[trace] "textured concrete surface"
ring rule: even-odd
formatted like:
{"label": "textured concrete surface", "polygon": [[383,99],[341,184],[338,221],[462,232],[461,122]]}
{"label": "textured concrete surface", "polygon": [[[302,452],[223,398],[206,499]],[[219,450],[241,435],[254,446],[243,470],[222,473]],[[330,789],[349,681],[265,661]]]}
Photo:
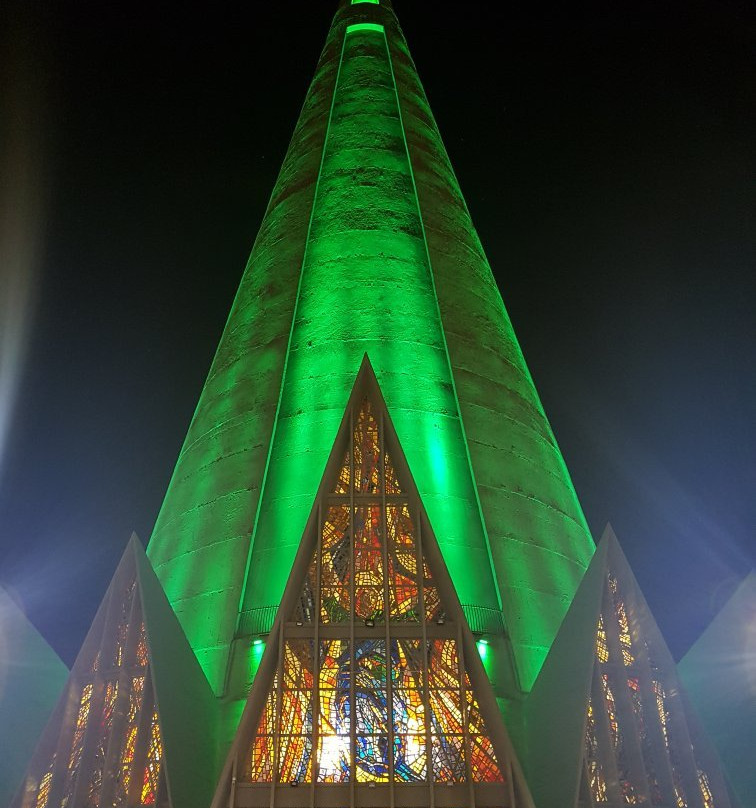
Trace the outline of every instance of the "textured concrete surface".
{"label": "textured concrete surface", "polygon": [[[215,692],[222,693],[234,632],[260,626],[278,603],[362,357],[369,356],[462,603],[501,618],[509,633],[522,688],[531,687],[593,551],[593,544],[560,453],[531,380],[403,38],[390,6],[341,2],[149,546],[149,556]],[[347,26],[365,20],[384,25],[385,31],[347,31]]]}

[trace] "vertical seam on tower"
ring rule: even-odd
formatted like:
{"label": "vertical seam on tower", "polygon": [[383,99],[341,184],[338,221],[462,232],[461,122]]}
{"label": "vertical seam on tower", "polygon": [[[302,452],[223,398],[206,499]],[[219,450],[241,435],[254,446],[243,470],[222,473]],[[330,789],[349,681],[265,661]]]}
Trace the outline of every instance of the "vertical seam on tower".
{"label": "vertical seam on tower", "polygon": [[453,395],[461,429],[467,462],[484,537],[495,592],[502,621],[504,620],[502,601],[491,550],[489,538],[480,500],[463,420],[451,361],[438,299],[432,265],[418,192],[407,139],[388,37],[384,27],[384,38],[388,60],[395,96],[400,128],[405,149],[410,177],[415,198],[426,257],[429,277],[439,323],[442,341],[449,371]]}
{"label": "vertical seam on tower", "polygon": [[[251,534],[245,570],[237,612],[236,627],[235,634],[239,631],[242,612],[251,565],[252,556],[263,500],[277,429],[285,385],[291,347],[298,309],[303,278],[307,257],[314,214],[317,203],[321,176],[329,137],[336,96],[338,89],[346,41],[346,33],[344,33],[325,134],[308,224],[306,238],[297,287],[295,302],[287,344],[281,383],[272,430],[254,522]],[[227,677],[230,666],[227,665]]]}

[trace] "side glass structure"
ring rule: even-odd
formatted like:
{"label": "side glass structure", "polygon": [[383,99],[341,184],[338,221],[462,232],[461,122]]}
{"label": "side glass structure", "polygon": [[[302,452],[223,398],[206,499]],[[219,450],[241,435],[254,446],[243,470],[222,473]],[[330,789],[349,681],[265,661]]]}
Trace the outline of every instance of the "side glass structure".
{"label": "side glass structure", "polygon": [[236,762],[236,805],[245,805],[427,805],[447,805],[513,805],[509,769],[497,757],[463,651],[461,614],[447,611],[428,549],[434,538],[422,530],[417,498],[405,484],[385,441],[386,414],[367,396],[352,408],[334,453],[339,462],[316,506],[310,556],[295,566],[289,585],[297,588],[277,639],[277,663],[249,740],[242,743]]}
{"label": "side glass structure", "polygon": [[652,632],[645,631],[637,604],[635,587],[609,571],[605,581],[602,609],[597,626],[594,669],[586,723],[583,785],[580,806],[599,806],[650,805],[662,808],[729,808],[730,803],[719,772],[706,770],[691,739],[691,731],[673,665],[661,662],[667,657],[654,641]]}
{"label": "side glass structure", "polygon": [[132,565],[122,561],[91,632],[74,667],[63,699],[34,757],[22,792],[13,804],[15,808],[98,808],[106,806],[132,808],[168,806],[162,764],[163,748],[159,721],[150,672],[150,658],[135,570],[125,569]]}

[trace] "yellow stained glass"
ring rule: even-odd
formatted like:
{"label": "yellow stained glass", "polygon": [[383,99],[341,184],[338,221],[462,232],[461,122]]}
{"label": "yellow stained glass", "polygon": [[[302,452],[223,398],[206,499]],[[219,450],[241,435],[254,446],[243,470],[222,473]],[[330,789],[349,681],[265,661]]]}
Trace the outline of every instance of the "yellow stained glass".
{"label": "yellow stained glass", "polygon": [[141,667],[145,667],[148,663],[148,650],[147,646],[145,625],[143,621],[140,625],[139,636],[136,652],[137,664]]}
{"label": "yellow stained glass", "polygon": [[712,792],[708,776],[703,770],[698,769],[698,775],[699,787],[704,808],[715,808],[714,798]]}
{"label": "yellow stained glass", "polygon": [[339,470],[336,483],[333,489],[333,493],[340,494],[349,494],[349,489],[351,476],[350,459],[350,455],[348,451],[345,455]]}
{"label": "yellow stained glass", "polygon": [[110,681],[105,684],[105,689],[102,712],[99,722],[97,744],[90,774],[89,789],[89,804],[94,807],[99,806],[106,759],[111,733],[113,718],[119,687],[118,681]]}
{"label": "yellow stained glass", "polygon": [[594,802],[602,803],[607,801],[607,791],[606,782],[602,766],[598,758],[598,742],[596,736],[596,725],[592,701],[589,697],[585,741],[589,780],[589,786]]}
{"label": "yellow stained glass", "polygon": [[609,585],[614,604],[616,620],[619,627],[619,638],[624,666],[631,666],[634,662],[634,656],[632,652],[632,642],[627,614],[624,602],[621,598],[619,594],[618,582],[614,576],[609,575]]}
{"label": "yellow stained glass", "polygon": [[658,715],[666,747],[669,748],[668,725],[668,715],[665,702],[666,695],[663,687],[659,681],[653,679],[652,686],[655,695]]}
{"label": "yellow stained glass", "polygon": [[53,774],[52,769],[44,774],[41,780],[37,797],[35,808],[46,808],[49,798]]}
{"label": "yellow stained glass", "polygon": [[609,678],[607,674],[602,674],[601,679],[602,683],[611,739],[615,749],[619,746],[620,739],[615,702],[613,693],[609,682]]}
{"label": "yellow stained glass", "polygon": [[117,802],[127,798],[132,778],[132,773],[138,728],[138,720],[141,708],[144,688],[144,677],[132,677],[129,695],[129,703],[122,743],[121,752],[118,767],[119,774],[117,778],[114,793]]}
{"label": "yellow stained glass", "polygon": [[366,399],[363,404],[356,421],[353,440],[355,486],[355,491],[368,494],[380,493],[380,445],[378,425],[377,421],[373,414],[371,402]]}
{"label": "yellow stained glass", "polygon": [[596,644],[596,655],[599,662],[604,663],[608,661],[609,655],[606,632],[603,621],[603,616],[599,615]]}
{"label": "yellow stained glass", "polygon": [[65,792],[68,796],[72,796],[72,786],[81,761],[85,731],[90,710],[93,692],[93,686],[90,682],[82,688],[77,715],[68,762],[67,784]]}
{"label": "yellow stained glass", "polygon": [[[503,779],[481,710],[459,658],[456,638],[427,638],[420,622],[433,620],[435,630],[447,624],[440,597],[418,539],[416,523],[388,451],[383,450],[380,419],[366,400],[354,422],[349,449],[340,459],[335,483],[321,506],[322,521],[317,544],[290,622],[285,624],[279,671],[243,760],[244,776],[252,782],[308,783],[387,783],[393,775],[395,783],[423,782],[431,775],[439,782],[462,782],[471,774],[474,782],[499,782]],[[300,628],[317,620],[323,627],[318,641],[290,636],[292,622]],[[400,637],[393,636],[397,623],[402,624]]]}
{"label": "yellow stained glass", "polygon": [[150,726],[148,751],[145,765],[140,802],[141,805],[154,805],[157,799],[159,781],[162,757],[162,744],[158,713],[154,710]]}

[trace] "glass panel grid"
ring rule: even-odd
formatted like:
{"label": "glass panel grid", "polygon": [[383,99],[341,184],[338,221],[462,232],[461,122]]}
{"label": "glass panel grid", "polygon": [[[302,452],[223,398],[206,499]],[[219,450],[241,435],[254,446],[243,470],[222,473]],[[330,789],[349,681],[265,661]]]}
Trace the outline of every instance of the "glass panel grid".
{"label": "glass panel grid", "polygon": [[[681,709],[673,705],[668,695],[679,687],[673,673],[663,672],[658,663],[658,649],[631,621],[633,602],[627,603],[619,578],[610,572],[607,576],[604,606],[598,622],[595,651],[603,715],[596,716],[597,698],[589,700],[585,745],[586,770],[592,799],[595,804],[637,804],[643,801],[656,806],[674,805],[678,808],[688,808],[686,787],[695,789],[704,808],[715,808],[709,782],[695,763],[691,766],[686,718],[682,711],[673,722],[670,711]],[[596,731],[597,721],[605,722],[610,749],[602,749],[602,735]],[[617,778],[614,787],[604,765],[616,768]]]}
{"label": "glass panel grid", "polygon": [[[318,541],[294,615],[294,623],[310,626],[316,640],[289,637],[284,626],[278,675],[282,684],[275,699],[271,690],[243,765],[244,777],[254,783],[299,782],[371,784],[428,782],[459,783],[468,781],[493,782],[503,781],[479,706],[460,662],[456,638],[426,639],[423,617],[436,620],[443,611],[428,563],[422,557],[417,528],[390,455],[382,446],[381,419],[365,401],[351,433],[351,448],[340,463],[337,480],[323,504]],[[469,718],[463,711],[463,683],[468,699]],[[400,624],[405,637],[393,637],[393,626]],[[465,737],[467,720],[475,734],[469,742]],[[318,613],[318,625],[311,620]]]}
{"label": "glass panel grid", "polygon": [[[98,644],[90,647],[91,659],[74,668],[69,692],[74,695],[70,723],[63,723],[58,740],[58,750],[47,764],[37,786],[32,775],[26,781],[33,784],[24,802],[24,808],[47,808],[52,793],[57,794],[56,805],[69,806],[76,802],[94,808],[107,804],[124,805],[129,799],[150,806],[150,783],[157,788],[162,757],[159,720],[151,702],[145,709],[145,691],[149,676],[149,647],[134,575],[126,576],[121,569],[112,584],[107,608]],[[137,760],[142,724],[146,733],[141,762]],[[142,713],[149,708],[151,719]]]}

